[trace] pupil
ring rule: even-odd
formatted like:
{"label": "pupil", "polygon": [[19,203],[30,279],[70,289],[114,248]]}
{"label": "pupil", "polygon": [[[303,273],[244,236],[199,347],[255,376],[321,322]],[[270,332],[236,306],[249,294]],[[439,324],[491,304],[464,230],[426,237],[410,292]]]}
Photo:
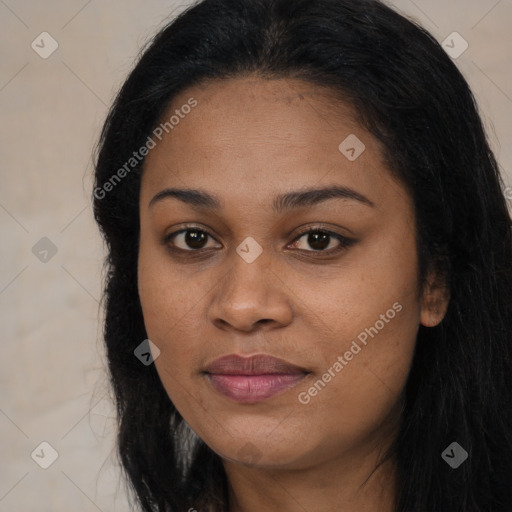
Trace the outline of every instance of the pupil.
{"label": "pupil", "polygon": [[204,241],[206,237],[204,232],[196,231],[187,231],[186,233],[185,240],[186,244],[193,248],[201,248]]}
{"label": "pupil", "polygon": [[330,235],[326,233],[320,232],[309,233],[308,242],[310,246],[314,249],[318,250],[326,248],[329,244],[329,239]]}

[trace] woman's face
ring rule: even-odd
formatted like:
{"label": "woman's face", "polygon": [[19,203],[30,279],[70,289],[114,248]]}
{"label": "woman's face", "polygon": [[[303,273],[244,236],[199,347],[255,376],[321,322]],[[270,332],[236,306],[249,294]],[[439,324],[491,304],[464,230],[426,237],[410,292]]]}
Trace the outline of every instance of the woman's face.
{"label": "woman's face", "polygon": [[[169,397],[191,428],[224,460],[267,467],[302,468],[335,459],[371,453],[387,439],[409,371],[419,324],[436,325],[445,312],[434,313],[419,293],[413,205],[408,192],[388,173],[378,141],[354,121],[351,109],[317,87],[300,81],[245,78],[192,87],[175,98],[163,122],[175,114],[173,123],[151,135],[156,145],[147,155],[140,196],[140,242],[138,286],[148,338],[160,349],[155,365]],[[234,354],[243,358],[212,365],[215,359]],[[286,363],[265,359],[245,360],[254,355],[270,355]]]}

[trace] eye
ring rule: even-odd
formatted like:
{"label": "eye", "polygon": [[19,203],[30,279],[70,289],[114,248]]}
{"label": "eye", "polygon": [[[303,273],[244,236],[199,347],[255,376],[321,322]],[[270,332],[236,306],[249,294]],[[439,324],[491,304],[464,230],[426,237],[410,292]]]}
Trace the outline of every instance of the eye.
{"label": "eye", "polygon": [[172,249],[175,249],[180,251],[197,252],[201,250],[207,249],[206,244],[209,238],[214,238],[206,231],[193,227],[185,228],[179,231],[170,234],[165,237],[163,241],[165,244],[170,245]]}
{"label": "eye", "polygon": [[[334,254],[343,250],[353,244],[355,240],[347,238],[342,235],[324,229],[314,228],[303,232],[288,246],[306,252],[316,252],[326,254]],[[199,228],[191,226],[172,233],[165,236],[162,241],[167,246],[173,251],[178,252],[200,253],[209,249],[207,246],[208,240],[214,237],[208,232]],[[306,247],[311,247],[311,250]]]}
{"label": "eye", "polygon": [[[354,240],[345,237],[337,233],[321,229],[316,228],[314,229],[310,229],[302,233],[291,245],[292,247],[309,252],[320,252],[328,254],[336,253],[344,249],[354,243]],[[308,245],[312,250],[307,249]]]}

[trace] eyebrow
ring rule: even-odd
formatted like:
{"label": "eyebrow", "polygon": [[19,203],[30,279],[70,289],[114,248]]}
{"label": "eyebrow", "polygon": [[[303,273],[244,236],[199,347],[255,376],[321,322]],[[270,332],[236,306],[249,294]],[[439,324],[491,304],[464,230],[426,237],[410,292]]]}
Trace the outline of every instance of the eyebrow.
{"label": "eyebrow", "polygon": [[[312,206],[319,203],[333,198],[346,199],[357,201],[369,207],[375,207],[375,204],[369,199],[353,189],[343,186],[332,186],[321,188],[310,188],[289,192],[276,196],[271,204],[274,212],[279,213],[296,208]],[[149,207],[167,198],[174,198],[192,206],[213,210],[221,210],[221,201],[218,197],[201,190],[193,189],[166,188],[155,195],[149,203]]]}

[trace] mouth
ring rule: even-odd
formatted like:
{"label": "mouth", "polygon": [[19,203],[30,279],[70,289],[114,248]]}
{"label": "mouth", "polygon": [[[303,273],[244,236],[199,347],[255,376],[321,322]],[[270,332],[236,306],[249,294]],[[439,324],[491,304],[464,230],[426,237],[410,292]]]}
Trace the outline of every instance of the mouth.
{"label": "mouth", "polygon": [[283,392],[293,387],[311,373],[307,370],[280,359],[263,354],[250,357],[244,357],[234,354],[215,359],[203,372],[214,389],[218,392],[234,401],[242,403],[254,403],[267,399]]}

